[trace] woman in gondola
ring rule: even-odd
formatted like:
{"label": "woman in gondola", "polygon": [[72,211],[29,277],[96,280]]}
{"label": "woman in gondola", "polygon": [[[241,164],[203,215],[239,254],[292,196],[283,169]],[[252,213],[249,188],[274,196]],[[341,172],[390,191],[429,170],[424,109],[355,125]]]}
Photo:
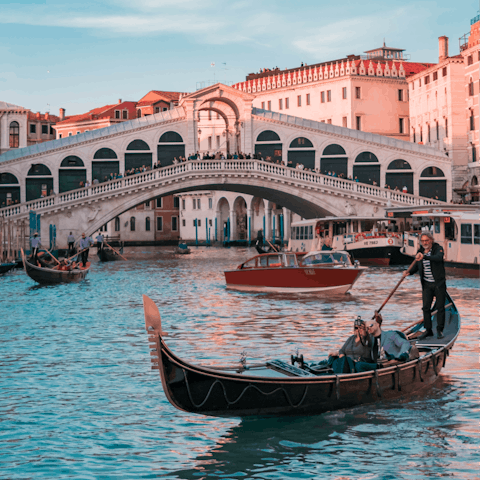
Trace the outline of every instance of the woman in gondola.
{"label": "woman in gondola", "polygon": [[376,368],[376,364],[372,363],[371,348],[371,342],[367,330],[365,322],[358,317],[354,322],[354,335],[350,336],[339,350],[331,352],[327,363],[332,367],[333,371],[338,374],[345,373],[352,373],[367,370],[371,370]]}

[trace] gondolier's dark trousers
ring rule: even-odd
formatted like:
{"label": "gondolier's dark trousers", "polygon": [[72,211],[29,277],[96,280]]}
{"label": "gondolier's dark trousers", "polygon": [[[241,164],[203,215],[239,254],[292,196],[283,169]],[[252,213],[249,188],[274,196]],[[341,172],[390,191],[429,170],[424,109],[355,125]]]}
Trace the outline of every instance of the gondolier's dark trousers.
{"label": "gondolier's dark trousers", "polygon": [[83,266],[87,266],[86,265],[88,259],[89,249],[87,249],[81,253],[82,258],[82,262]]}
{"label": "gondolier's dark trousers", "polygon": [[443,331],[445,322],[445,309],[446,287],[446,283],[444,280],[437,283],[429,282],[424,281],[422,286],[423,310],[424,325],[427,330],[432,330],[431,311],[432,303],[434,296],[436,299],[436,306],[438,310],[437,317],[437,330]]}

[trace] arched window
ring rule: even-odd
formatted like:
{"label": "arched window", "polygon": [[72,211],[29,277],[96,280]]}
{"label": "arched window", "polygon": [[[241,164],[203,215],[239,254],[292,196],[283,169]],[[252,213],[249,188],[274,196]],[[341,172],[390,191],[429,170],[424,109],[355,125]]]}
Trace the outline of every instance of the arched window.
{"label": "arched window", "polygon": [[139,109],[138,108],[136,114],[137,112],[137,118],[140,118],[141,116],[141,110]]}
{"label": "arched window", "polygon": [[304,137],[298,137],[292,141],[289,148],[312,148],[313,146],[312,142],[308,139]]}
{"label": "arched window", "polygon": [[120,230],[120,221],[119,217],[116,217],[115,220],[115,224],[114,226],[115,232],[119,232]]}
{"label": "arched window", "polygon": [[150,148],[146,142],[142,140],[137,139],[133,141],[127,146],[127,150],[150,150]]}
{"label": "arched window", "polygon": [[135,217],[131,217],[130,220],[130,231],[135,231]]}
{"label": "arched window", "polygon": [[424,197],[437,199],[445,202],[447,197],[446,192],[446,180],[443,172],[439,167],[432,166],[423,170],[419,183],[419,195]]}
{"label": "arched window", "polygon": [[97,150],[93,158],[96,159],[117,159],[117,155],[116,154],[112,149],[108,148],[102,148],[98,150]]}
{"label": "arched window", "polygon": [[378,162],[378,159],[375,154],[374,154],[370,152],[362,152],[356,157],[355,162]]}
{"label": "arched window", "polygon": [[388,167],[388,170],[394,170],[407,169],[411,170],[411,166],[407,161],[400,159],[398,159],[391,162]]}
{"label": "arched window", "polygon": [[12,174],[8,173],[0,173],[0,184],[19,184],[19,182],[16,176]]}
{"label": "arched window", "polygon": [[267,130],[260,133],[257,138],[257,142],[274,141],[280,141],[280,139],[279,135],[275,132],[270,130]]}
{"label": "arched window", "polygon": [[14,121],[10,123],[9,140],[9,144],[10,148],[19,148],[19,123],[15,121]]}
{"label": "arched window", "polygon": [[160,140],[159,138],[159,143],[183,143],[183,139],[179,133],[172,131],[168,131],[161,135]]}
{"label": "arched window", "polygon": [[145,229],[146,231],[150,231],[150,217],[146,217],[145,222]]}
{"label": "arched window", "polygon": [[339,145],[335,144],[331,144],[324,149],[323,153],[324,157],[326,155],[346,155],[344,148]]}
{"label": "arched window", "polygon": [[472,77],[470,77],[469,88],[469,96],[474,96],[474,85]]}
{"label": "arched window", "polygon": [[477,186],[478,184],[478,180],[476,176],[473,176],[471,182],[471,186]]}
{"label": "arched window", "polygon": [[78,157],[73,155],[69,156],[67,156],[61,163],[60,167],[83,167],[84,165],[83,161]]}
{"label": "arched window", "polygon": [[32,164],[30,169],[29,170],[27,175],[30,176],[52,176],[51,172],[49,168],[42,164]]}
{"label": "arched window", "polygon": [[443,177],[445,176],[443,172],[440,168],[436,167],[428,167],[422,171],[421,177]]}

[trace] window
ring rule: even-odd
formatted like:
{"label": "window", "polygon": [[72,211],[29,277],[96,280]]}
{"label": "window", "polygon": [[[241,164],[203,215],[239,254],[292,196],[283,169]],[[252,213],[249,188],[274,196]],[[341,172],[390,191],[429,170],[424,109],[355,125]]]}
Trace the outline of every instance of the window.
{"label": "window", "polygon": [[62,137],[62,134],[59,134],[59,139],[63,138]]}
{"label": "window", "polygon": [[402,134],[404,133],[404,120],[405,119],[401,118],[399,120],[399,133]]}
{"label": "window", "polygon": [[437,120],[436,123],[436,139],[439,140],[439,124]]}
{"label": "window", "polygon": [[323,90],[321,93],[321,103],[325,103],[325,93]]}
{"label": "window", "polygon": [[307,94],[306,97],[306,105],[310,105],[311,103],[311,98],[310,94]]}
{"label": "window", "polygon": [[166,111],[169,109],[167,107],[163,107],[162,110],[162,111]]}
{"label": "window", "polygon": [[194,209],[196,209],[196,199],[192,199],[193,210]]}
{"label": "window", "polygon": [[331,90],[328,90],[327,93],[327,102],[331,102],[332,97],[331,94]]}
{"label": "window", "polygon": [[461,224],[461,243],[464,244],[472,244],[472,224]]}
{"label": "window", "polygon": [[474,244],[480,244],[480,224],[474,224]]}
{"label": "window", "polygon": [[416,132],[414,127],[412,127],[412,133],[413,139],[413,143],[416,143]]}
{"label": "window", "polygon": [[130,231],[135,231],[135,217],[131,217],[130,220]]}
{"label": "window", "polygon": [[115,119],[120,119],[120,112],[119,110],[115,110]]}
{"label": "window", "polygon": [[476,149],[474,144],[471,144],[472,152],[472,162],[476,162]]}
{"label": "window", "polygon": [[155,107],[155,113],[159,113],[160,112],[160,108],[159,107]]}
{"label": "window", "polygon": [[43,125],[41,126],[42,132],[42,134],[48,135],[48,130],[49,132],[48,125]]}
{"label": "window", "polygon": [[265,102],[261,102],[261,108],[264,109],[265,109]]}
{"label": "window", "polygon": [[163,208],[163,204],[162,197],[160,197],[156,199],[156,208]]}
{"label": "window", "polygon": [[156,219],[157,225],[157,231],[163,231],[163,218],[162,216],[158,216]]}
{"label": "window", "polygon": [[343,87],[342,90],[342,97],[343,99],[347,99],[347,87]]}
{"label": "window", "polygon": [[279,110],[283,110],[283,99],[279,99]]}
{"label": "window", "polygon": [[469,55],[467,58],[467,65],[472,65],[473,63],[473,59],[472,55]]}
{"label": "window", "polygon": [[285,98],[285,108],[288,109],[289,109],[289,98]]}
{"label": "window", "polygon": [[30,124],[30,132],[31,134],[35,134],[36,132],[36,125],[34,124]]}
{"label": "window", "polygon": [[184,219],[182,219],[182,226],[185,227],[186,225],[186,220]]}
{"label": "window", "polygon": [[403,100],[403,91],[402,89],[398,89],[398,101],[402,102]]}
{"label": "window", "polygon": [[431,140],[431,137],[430,124],[427,124],[427,135],[428,141],[430,144]]}
{"label": "window", "polygon": [[128,110],[123,110],[122,113],[122,119],[128,119]]}
{"label": "window", "polygon": [[300,107],[301,107],[302,103],[301,102],[301,95],[298,95],[297,98],[297,106]]}
{"label": "window", "polygon": [[361,99],[361,87],[355,87],[355,98],[357,99]]}
{"label": "window", "polygon": [[213,200],[214,199],[210,198],[208,200],[208,207],[209,209],[213,209]]}
{"label": "window", "polygon": [[174,197],[173,200],[173,204],[174,208],[179,208],[179,197]]}
{"label": "window", "polygon": [[475,129],[474,115],[472,110],[471,112],[470,110],[470,129],[471,131]]}
{"label": "window", "polygon": [[361,130],[361,118],[360,116],[356,116],[356,128],[357,130]]}
{"label": "window", "polygon": [[146,202],[145,203],[145,208],[143,209],[147,210],[150,210],[151,208],[151,203],[152,202],[148,201]]}
{"label": "window", "polygon": [[448,137],[448,120],[446,117],[445,122],[445,137]]}
{"label": "window", "polygon": [[470,78],[470,81],[468,90],[469,92],[469,96],[473,96],[474,94],[474,84],[472,78]]}
{"label": "window", "polygon": [[438,78],[438,72],[433,72],[433,81],[436,81]]}
{"label": "window", "polygon": [[217,147],[220,147],[220,137],[218,134],[216,137],[216,143]]}
{"label": "window", "polygon": [[201,209],[201,199],[197,199],[197,209]]}
{"label": "window", "polygon": [[72,132],[70,132],[69,131],[68,136],[72,136]]}
{"label": "window", "polygon": [[114,223],[114,228],[115,232],[119,232],[120,230],[120,221],[119,217],[116,217]]}
{"label": "window", "polygon": [[347,128],[347,117],[343,117],[342,120],[342,126],[346,128]]}
{"label": "window", "polygon": [[201,227],[201,220],[199,219],[194,219],[193,222],[193,226],[197,227]]}
{"label": "window", "polygon": [[50,128],[50,135],[54,135],[55,133],[55,131],[53,127],[51,125]]}
{"label": "window", "polygon": [[178,217],[176,216],[172,216],[171,219],[171,230],[174,231],[178,231]]}
{"label": "window", "polygon": [[424,77],[424,84],[426,85],[430,83],[430,76],[428,75]]}
{"label": "window", "polygon": [[327,124],[332,124],[332,119],[327,119]]}
{"label": "window", "polygon": [[19,123],[15,121],[14,121],[10,123],[9,132],[9,144],[10,148],[19,148]]}
{"label": "window", "polygon": [[268,110],[271,111],[271,101],[268,101]]}
{"label": "window", "polygon": [[447,67],[444,67],[442,70],[442,75],[443,77],[447,76]]}
{"label": "window", "polygon": [[81,133],[82,132],[78,131],[76,133],[77,135]]}
{"label": "window", "polygon": [[146,217],[145,222],[145,229],[146,231],[150,231],[150,217]]}
{"label": "window", "polygon": [[208,139],[208,150],[211,150],[212,148],[212,136],[209,136]]}
{"label": "window", "polygon": [[185,199],[182,199],[182,209],[185,210],[186,208],[186,203]]}

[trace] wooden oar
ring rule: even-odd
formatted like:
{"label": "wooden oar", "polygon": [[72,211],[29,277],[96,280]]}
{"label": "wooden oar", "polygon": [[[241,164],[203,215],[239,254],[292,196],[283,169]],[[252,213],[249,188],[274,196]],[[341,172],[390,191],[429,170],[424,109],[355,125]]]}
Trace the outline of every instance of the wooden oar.
{"label": "wooden oar", "polygon": [[272,249],[273,251],[278,253],[279,251],[276,246],[272,245],[272,243],[268,241],[269,240],[265,238],[266,241]]}
{"label": "wooden oar", "polygon": [[45,250],[56,262],[56,263],[60,265],[60,261],[55,257],[47,250]]}
{"label": "wooden oar", "polygon": [[[402,273],[402,277],[397,284],[390,293],[383,303],[379,309],[375,311],[374,318],[376,314],[380,313],[380,312],[389,300],[393,295],[403,281],[406,277]],[[406,271],[406,273],[409,273],[415,264],[417,260],[414,259],[412,263]]]}
{"label": "wooden oar", "polygon": [[104,241],[103,243],[109,247],[115,252],[123,259],[126,261],[128,260],[123,256],[120,253],[120,252],[115,249],[110,245],[106,242]]}
{"label": "wooden oar", "polygon": [[64,260],[67,262],[69,261],[78,255],[86,250],[87,250],[91,247],[88,247],[76,253],[70,257]]}

